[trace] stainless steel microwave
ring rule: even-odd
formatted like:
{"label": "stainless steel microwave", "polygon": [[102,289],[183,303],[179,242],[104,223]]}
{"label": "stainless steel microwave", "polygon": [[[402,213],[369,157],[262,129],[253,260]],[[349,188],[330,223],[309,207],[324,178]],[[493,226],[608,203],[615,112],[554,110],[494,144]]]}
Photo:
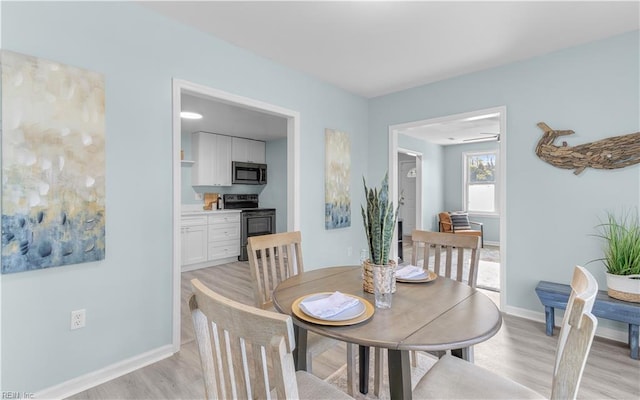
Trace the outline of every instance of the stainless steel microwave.
{"label": "stainless steel microwave", "polygon": [[263,185],[267,183],[267,165],[263,164],[240,162],[232,162],[232,184],[240,184]]}

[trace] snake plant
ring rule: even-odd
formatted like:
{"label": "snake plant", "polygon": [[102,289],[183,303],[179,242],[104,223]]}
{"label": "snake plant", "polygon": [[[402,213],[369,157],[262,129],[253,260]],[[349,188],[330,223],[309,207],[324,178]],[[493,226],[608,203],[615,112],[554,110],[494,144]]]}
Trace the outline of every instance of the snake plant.
{"label": "snake plant", "polygon": [[377,265],[383,265],[388,263],[391,243],[398,216],[398,208],[393,209],[393,203],[390,201],[388,191],[388,172],[384,177],[380,189],[367,187],[366,182],[363,176],[363,181],[366,200],[366,208],[361,205],[362,215],[369,248],[370,262]]}

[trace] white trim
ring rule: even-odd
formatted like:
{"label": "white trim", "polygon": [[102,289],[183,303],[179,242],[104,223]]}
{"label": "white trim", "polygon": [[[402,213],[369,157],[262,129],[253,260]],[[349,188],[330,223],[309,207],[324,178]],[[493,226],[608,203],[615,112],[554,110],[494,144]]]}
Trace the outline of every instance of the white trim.
{"label": "white trim", "polygon": [[[526,319],[546,324],[545,313],[533,311],[517,307],[507,306],[504,310],[505,314]],[[628,344],[628,332],[611,328],[598,326],[596,330],[596,336]],[[554,323],[556,327],[562,324],[563,315],[556,315]],[[545,325],[540,330],[546,330]],[[565,310],[559,309],[556,310],[563,312]]]}
{"label": "white trim", "polygon": [[180,98],[183,91],[206,96],[221,102],[286,118],[287,122],[287,220],[288,230],[299,230],[300,224],[300,196],[299,192],[300,178],[300,116],[299,112],[261,101],[190,82],[185,80],[174,78],[172,82],[172,90],[173,104],[172,108],[173,130],[173,238],[173,323],[172,342],[174,353],[180,350],[181,319],[180,314],[181,269],[180,238],[179,232],[181,213],[181,174],[180,151],[181,143]]}
{"label": "white trim", "polygon": [[106,367],[69,380],[37,392],[33,395],[37,399],[61,399],[66,398],[134,371],[172,356],[174,353],[171,345],[166,345],[147,352],[113,364]]}
{"label": "white trim", "polygon": [[[399,131],[418,126],[453,121],[483,115],[496,113],[500,113],[500,143],[499,184],[500,234],[500,286],[501,290],[500,303],[500,308],[504,309],[506,305],[507,291],[506,280],[507,270],[506,265],[507,255],[507,204],[506,197],[507,189],[506,185],[507,179],[507,159],[506,155],[507,143],[506,106],[500,106],[491,108],[434,118],[392,125],[388,127],[389,135],[389,187],[394,207],[396,207],[398,193],[397,170],[398,135]],[[397,256],[394,248],[398,246],[392,246],[391,257]],[[397,240],[397,237],[394,233],[394,244]]]}

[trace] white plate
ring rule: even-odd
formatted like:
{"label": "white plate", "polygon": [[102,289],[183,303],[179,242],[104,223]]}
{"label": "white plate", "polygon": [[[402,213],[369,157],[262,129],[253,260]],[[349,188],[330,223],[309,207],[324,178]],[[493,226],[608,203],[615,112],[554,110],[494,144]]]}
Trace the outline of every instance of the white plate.
{"label": "white plate", "polygon": [[436,279],[438,277],[437,276],[434,272],[430,271],[429,272],[425,271],[425,272],[415,276],[408,278],[402,278],[396,277],[396,281],[400,282],[409,283],[417,283],[430,282]]}
{"label": "white plate", "polygon": [[327,321],[344,321],[352,319],[357,317],[361,315],[365,312],[366,308],[362,302],[354,296],[349,296],[355,298],[358,300],[358,304],[347,309],[337,314],[330,317],[323,318],[308,312],[302,301],[311,300],[309,301],[319,300],[330,296],[333,293],[322,293],[320,294],[310,295],[305,298],[301,301],[299,305],[301,310],[306,314],[314,318]]}

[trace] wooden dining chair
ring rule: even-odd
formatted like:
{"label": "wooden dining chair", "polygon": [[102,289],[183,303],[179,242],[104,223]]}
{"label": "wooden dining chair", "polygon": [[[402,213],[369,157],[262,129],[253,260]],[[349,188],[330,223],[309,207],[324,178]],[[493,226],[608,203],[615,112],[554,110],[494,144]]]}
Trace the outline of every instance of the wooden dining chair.
{"label": "wooden dining chair", "polygon": [[[467,284],[473,288],[476,287],[480,254],[481,242],[480,237],[428,231],[414,230],[412,234],[413,247],[412,252],[412,265],[418,266],[421,262],[424,270],[431,269],[438,275],[457,280],[459,282]],[[473,347],[461,349],[452,349],[453,353],[469,361],[473,361]],[[416,353],[412,352],[412,362],[415,367],[417,360]],[[434,352],[433,354],[439,357],[443,356],[445,352]]]}
{"label": "wooden dining chair", "polygon": [[195,278],[191,282],[194,293],[188,301],[194,325],[203,374],[206,399],[264,399],[277,397],[277,399],[351,399],[350,396],[306,371],[295,371],[293,357],[295,345],[292,320],[290,316],[257,308],[231,300],[211,290]]}
{"label": "wooden dining chair", "polygon": [[[584,267],[576,266],[571,283],[572,290],[562,322],[557,348],[551,388],[551,399],[575,399],[577,394],[587,357],[594,337],[597,321],[591,312],[599,288],[593,276]],[[545,398],[540,394],[518,383],[458,358],[449,356],[445,356],[438,361],[418,383],[413,392],[413,398],[458,399],[489,398],[494,399],[520,399]]]}
{"label": "wooden dining chair", "polygon": [[[276,286],[281,282],[304,271],[301,243],[301,235],[299,231],[289,232],[248,237],[248,252],[255,303],[257,307],[264,309],[273,309],[272,293]],[[312,358],[337,345],[339,341],[311,332],[307,332],[306,371],[312,372]],[[355,393],[356,382],[355,351],[353,344],[347,343],[347,380],[348,392],[351,394]]]}
{"label": "wooden dining chair", "polygon": [[412,235],[413,247],[411,264],[418,266],[421,261],[425,269],[430,268],[437,274],[465,283],[474,288],[476,287],[481,244],[480,238],[476,236],[467,236],[445,233],[417,230],[413,230]]}

